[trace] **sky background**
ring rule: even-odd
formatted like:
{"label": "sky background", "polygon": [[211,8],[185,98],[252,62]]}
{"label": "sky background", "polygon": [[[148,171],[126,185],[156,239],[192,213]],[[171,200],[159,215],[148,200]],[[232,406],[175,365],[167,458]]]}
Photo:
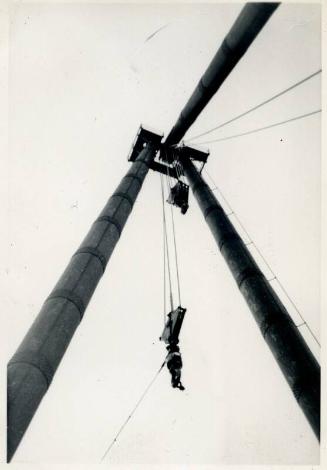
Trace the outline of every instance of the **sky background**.
{"label": "sky background", "polygon": [[[9,286],[3,312],[7,327],[6,358],[13,354],[41,306],[102,207],[130,166],[126,159],[140,122],[167,134],[204,71],[240,11],[241,4],[142,4],[11,4],[9,64],[9,204],[8,217],[9,255],[4,273]],[[319,462],[319,447],[259,331],[220,254],[192,195],[189,210],[184,217],[174,208],[182,292],[182,304],[187,310],[180,341],[183,358],[184,393],[171,389],[169,374],[165,369],[103,463],[114,465],[192,464],[197,465],[314,464]],[[18,463],[97,463],[165,357],[165,347],[157,340],[163,328],[163,291],[162,218],[159,174],[149,173],[112,258],[49,388],[13,460]],[[210,144],[209,172],[319,339],[320,331],[320,114],[246,137]],[[187,135],[187,139],[239,114],[320,68],[320,7],[316,4],[282,4]],[[320,75],[290,93],[221,130],[197,140],[201,141],[232,135],[320,109]],[[320,353],[305,329],[301,329],[316,354]],[[290,311],[297,323],[301,323],[291,306]],[[146,39],[161,27],[165,27],[151,38]]]}

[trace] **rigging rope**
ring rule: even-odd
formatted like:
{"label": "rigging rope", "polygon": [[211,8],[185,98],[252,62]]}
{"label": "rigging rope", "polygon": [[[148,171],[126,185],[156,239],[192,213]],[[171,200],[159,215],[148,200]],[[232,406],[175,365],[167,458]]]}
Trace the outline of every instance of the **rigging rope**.
{"label": "rigging rope", "polygon": [[[171,273],[169,250],[167,231],[167,225],[165,209],[165,199],[164,190],[163,175],[160,173],[162,206],[163,226],[163,246],[164,268],[164,326],[166,323],[166,262],[167,262],[170,296],[171,310],[174,310],[172,290]],[[103,461],[117,441],[118,438],[132,417],[154,383],[166,363],[165,361],[160,367],[151,381],[147,386],[132,410],[123,423],[107,448],[101,460]],[[176,271],[179,303],[181,306],[180,283],[177,253],[177,248],[175,228],[173,211],[171,205],[171,216],[173,236],[174,241],[175,263]],[[171,189],[171,185],[168,167],[167,168],[167,174],[166,179],[168,192]],[[179,171],[176,169],[177,175]]]}
{"label": "rigging rope", "polygon": [[211,176],[205,168],[206,174],[213,184],[215,188],[211,189],[212,193],[215,189],[217,189],[227,205],[230,210],[232,211],[231,214],[226,214],[229,215],[234,214],[234,215],[250,242],[245,244],[248,245],[252,244],[256,249],[258,253],[266,265],[273,275],[272,279],[267,279],[268,282],[275,280],[278,284],[295,310],[298,314],[303,323],[294,325],[298,328],[304,325],[306,326],[309,332],[319,347],[321,346],[316,336],[296,305],[289,295],[284,286],[276,275],[258,247],[253,240],[235,212],[232,209],[229,203]]}
{"label": "rigging rope", "polygon": [[134,407],[131,412],[118,431],[108,447],[105,452],[101,460],[102,461],[103,461],[117,440],[117,439],[127,424],[134,414],[136,410],[139,406],[147,394],[157,378],[161,371],[165,365],[165,361],[156,373],[155,375],[151,381],[145,389],[141,396]]}
{"label": "rigging rope", "polygon": [[[171,310],[174,310],[172,291],[171,273],[170,264],[169,250],[167,232],[167,226],[166,222],[165,207],[164,192],[163,177],[161,173],[160,175],[161,185],[162,205],[163,223],[163,227],[164,245],[166,249],[165,253],[166,253],[165,259],[167,259],[168,274],[169,284],[170,296],[169,294]],[[164,303],[165,305],[165,300]]]}
{"label": "rigging rope", "polygon": [[[181,305],[181,300],[180,283],[179,270],[178,263],[177,246],[175,228],[174,218],[172,205],[170,205],[170,209],[172,225],[173,239],[174,243],[175,263],[177,281],[178,297],[179,301],[179,305]],[[168,168],[167,166],[167,176],[166,178],[168,191],[171,191],[172,188],[169,175]]]}
{"label": "rigging rope", "polygon": [[[166,321],[166,272],[166,241],[164,225],[163,226],[163,323],[165,327]],[[161,187],[163,190],[162,176],[160,173],[161,179]]]}
{"label": "rigging rope", "polygon": [[213,143],[219,142],[239,137],[247,135],[278,126],[297,120],[305,118],[321,112],[321,109],[319,109],[302,115],[291,118],[287,120],[276,123],[263,127],[237,134],[221,138],[203,142],[198,143],[198,145]]}
{"label": "rigging rope", "polygon": [[186,142],[193,140],[208,134],[225,126],[252,112],[256,110],[266,104],[283,95],[312,78],[322,72],[322,68],[312,74],[297,82],[291,86],[262,102],[246,111],[231,119],[215,127],[210,129],[207,131],[197,135],[193,136],[186,140]]}

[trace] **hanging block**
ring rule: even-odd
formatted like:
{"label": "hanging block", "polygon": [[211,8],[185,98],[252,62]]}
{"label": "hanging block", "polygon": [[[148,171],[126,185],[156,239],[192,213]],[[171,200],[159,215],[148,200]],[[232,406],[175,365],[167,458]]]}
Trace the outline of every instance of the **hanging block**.
{"label": "hanging block", "polygon": [[185,214],[189,206],[188,203],[189,190],[189,186],[181,181],[179,181],[171,188],[169,196],[167,200],[168,203],[176,206],[180,208],[183,215],[184,214]]}
{"label": "hanging block", "polygon": [[186,309],[180,306],[175,310],[168,314],[168,319],[165,326],[162,334],[160,340],[165,342],[167,344],[174,342],[178,342],[180,332],[186,311]]}

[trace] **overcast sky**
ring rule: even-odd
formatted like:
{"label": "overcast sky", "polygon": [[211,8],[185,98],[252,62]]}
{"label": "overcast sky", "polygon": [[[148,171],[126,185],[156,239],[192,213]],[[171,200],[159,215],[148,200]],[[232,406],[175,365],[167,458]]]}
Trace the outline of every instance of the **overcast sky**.
{"label": "overcast sky", "polygon": [[[167,134],[176,118],[241,9],[241,4],[191,5],[30,4],[12,3],[10,21],[10,111],[9,220],[10,254],[6,273],[10,286],[4,310],[8,327],[7,358],[12,355],[80,242],[128,168],[127,154],[141,122]],[[183,376],[186,392],[171,389],[168,371],[163,371],[104,462],[111,465],[160,464],[210,465],[237,464],[318,464],[319,446],[259,331],[220,254],[192,195],[188,213],[184,216],[174,209],[182,289],[182,304],[187,310],[180,341],[184,364]],[[14,458],[14,462],[47,463],[99,463],[106,448],[166,356],[164,347],[158,340],[163,324],[162,225],[159,175],[150,172],[105,273],[56,374]],[[207,168],[319,340],[320,331],[320,114],[245,137],[212,144]],[[203,132],[236,115],[320,69],[320,5],[282,4],[186,137]],[[279,99],[233,124],[205,137],[201,141],[232,135],[320,109],[320,75]],[[301,328],[312,349],[315,345],[305,328]],[[296,322],[301,324],[293,308],[289,308]]]}

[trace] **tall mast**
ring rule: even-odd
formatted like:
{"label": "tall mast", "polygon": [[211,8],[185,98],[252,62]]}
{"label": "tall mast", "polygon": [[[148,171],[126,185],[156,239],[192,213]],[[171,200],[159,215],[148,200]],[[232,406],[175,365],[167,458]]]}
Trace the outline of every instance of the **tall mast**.
{"label": "tall mast", "polygon": [[284,306],[259,268],[250,253],[212,192],[199,173],[190,159],[183,157],[182,163],[185,174],[206,221],[214,237],[219,249],[231,272],[241,293],[246,301],[256,321],[265,340],[274,356],[298,403],[305,415],[318,439],[320,435],[320,367]]}
{"label": "tall mast", "polygon": [[44,304],[40,312],[8,365],[7,394],[7,457],[8,463],[14,454],[42,399],[48,389],[61,360],[75,332],[83,317],[86,308],[106,267],[132,209],[155,155],[157,148],[152,144],[148,144],[140,153],[96,220],[82,243],[71,259],[66,269]]}
{"label": "tall mast", "polygon": [[221,252],[262,333],[286,379],[297,401],[304,413],[318,439],[320,435],[320,367],[279,298],[263,275],[220,205],[190,159],[187,155],[187,147],[175,148],[179,142],[224,81],[278,6],[278,3],[251,3],[246,4],[210,64],[181,113],[165,142],[166,148],[162,158],[171,163],[179,153],[179,159],[193,192]]}
{"label": "tall mast", "polygon": [[168,147],[178,143],[220,87],[250,46],[279,5],[279,3],[248,3],[243,8],[209,65],[179,116],[177,121],[170,132],[165,142]]}

